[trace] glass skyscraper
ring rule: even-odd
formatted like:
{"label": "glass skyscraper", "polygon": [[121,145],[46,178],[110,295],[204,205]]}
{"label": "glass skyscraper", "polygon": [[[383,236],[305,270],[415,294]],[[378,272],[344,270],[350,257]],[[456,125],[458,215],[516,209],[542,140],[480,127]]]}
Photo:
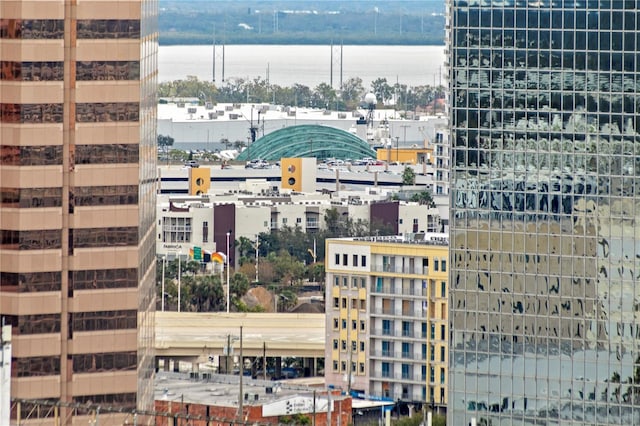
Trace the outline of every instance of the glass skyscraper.
{"label": "glass skyscraper", "polygon": [[636,1],[450,0],[448,32],[452,166],[451,193],[450,359],[448,424],[466,426],[474,421],[479,425],[640,424],[640,284],[640,208],[640,120],[640,56],[640,4]]}

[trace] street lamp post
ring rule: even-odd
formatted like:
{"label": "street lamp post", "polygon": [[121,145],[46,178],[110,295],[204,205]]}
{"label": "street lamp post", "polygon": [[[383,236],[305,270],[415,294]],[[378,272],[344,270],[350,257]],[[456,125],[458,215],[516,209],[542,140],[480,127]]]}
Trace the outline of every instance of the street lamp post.
{"label": "street lamp post", "polygon": [[256,235],[255,250],[255,271],[256,275],[255,280],[256,283],[259,282],[259,264],[258,266],[259,258],[259,235]]}
{"label": "street lamp post", "polygon": [[165,295],[165,277],[166,259],[166,255],[163,255],[162,260],[162,272],[161,293],[161,311],[164,312],[165,308],[165,299],[164,301]]}
{"label": "street lamp post", "polygon": [[230,236],[231,232],[230,231],[226,233],[226,244],[227,248],[226,253],[226,265],[227,269],[226,274],[226,284],[227,288],[226,301],[226,313],[229,314],[230,310],[230,286],[229,269],[230,255],[229,251],[230,247]]}
{"label": "street lamp post", "polygon": [[181,251],[179,251],[178,254],[178,304],[177,311],[180,312],[181,310]]}

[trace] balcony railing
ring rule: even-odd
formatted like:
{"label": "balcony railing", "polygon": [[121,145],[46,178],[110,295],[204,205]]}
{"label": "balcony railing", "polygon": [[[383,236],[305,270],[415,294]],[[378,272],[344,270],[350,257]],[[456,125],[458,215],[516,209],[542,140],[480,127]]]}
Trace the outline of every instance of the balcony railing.
{"label": "balcony railing", "polygon": [[380,272],[400,274],[419,275],[424,275],[428,274],[428,267],[417,266],[411,267],[407,266],[403,267],[398,265],[373,265],[371,269],[375,272]]}
{"label": "balcony railing", "polygon": [[307,220],[306,223],[306,228],[311,228],[315,229],[319,228],[319,221],[315,220]]}

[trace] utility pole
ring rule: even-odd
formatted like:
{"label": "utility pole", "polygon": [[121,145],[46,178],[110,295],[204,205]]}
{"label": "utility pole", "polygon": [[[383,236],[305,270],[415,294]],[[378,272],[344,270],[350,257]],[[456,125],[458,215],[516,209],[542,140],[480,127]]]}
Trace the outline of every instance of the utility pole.
{"label": "utility pole", "polygon": [[244,373],[243,369],[244,365],[243,354],[243,326],[240,326],[240,352],[239,361],[240,359],[239,366],[239,404],[238,419],[241,425],[244,419],[243,416],[243,377]]}

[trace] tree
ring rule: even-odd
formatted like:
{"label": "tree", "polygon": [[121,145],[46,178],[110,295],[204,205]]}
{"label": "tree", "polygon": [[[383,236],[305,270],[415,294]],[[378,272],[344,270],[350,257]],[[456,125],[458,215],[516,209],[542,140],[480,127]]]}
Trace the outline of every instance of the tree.
{"label": "tree", "polygon": [[174,140],[175,139],[170,136],[162,135],[158,135],[157,139],[157,143],[159,147],[162,147],[166,149],[174,144]]}
{"label": "tree", "polygon": [[342,83],[341,91],[341,95],[342,101],[346,104],[349,109],[356,109],[359,105],[360,101],[364,94],[365,90],[362,84],[362,79],[358,77],[353,77]]}
{"label": "tree", "polygon": [[414,185],[415,183],[416,176],[415,172],[412,167],[406,166],[403,171],[402,176],[402,184],[405,185]]}
{"label": "tree", "polygon": [[431,192],[427,190],[426,190],[419,193],[413,194],[410,200],[410,201],[417,202],[422,205],[426,205],[430,207],[434,207],[436,206],[434,200],[433,200]]}
{"label": "tree", "polygon": [[388,83],[386,78],[378,78],[371,83],[372,88],[373,92],[376,96],[377,100],[383,104],[388,100],[391,99],[392,93],[392,87]]}
{"label": "tree", "polygon": [[317,105],[322,106],[329,109],[335,102],[337,98],[336,91],[328,84],[323,82],[318,85],[314,90],[313,94],[314,102]]}
{"label": "tree", "polygon": [[242,297],[246,294],[249,289],[250,285],[248,277],[242,273],[236,272],[230,279],[230,293],[231,297],[234,301],[234,304]]}

